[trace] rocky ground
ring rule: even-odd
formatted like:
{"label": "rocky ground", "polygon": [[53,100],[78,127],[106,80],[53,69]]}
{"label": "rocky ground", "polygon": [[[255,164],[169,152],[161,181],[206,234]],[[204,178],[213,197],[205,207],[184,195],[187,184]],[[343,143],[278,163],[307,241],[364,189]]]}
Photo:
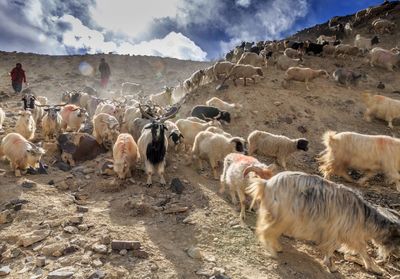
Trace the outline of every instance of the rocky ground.
{"label": "rocky ground", "polygon": [[[104,161],[112,157],[107,153],[64,172],[56,166],[57,154],[49,152],[44,158],[49,167],[49,175],[27,175],[21,178],[15,178],[6,162],[0,162],[0,169],[6,170],[0,178],[0,277],[15,278],[249,278],[377,278],[355,263],[346,261],[339,252],[335,256],[339,271],[331,275],[322,264],[322,256],[312,243],[282,237],[284,250],[277,260],[270,259],[254,235],[255,213],[248,213],[245,222],[239,222],[237,207],[233,206],[226,195],[218,193],[219,182],[213,179],[209,169],[201,172],[189,164],[187,155],[168,151],[167,182],[178,177],[183,183],[184,188],[161,187],[157,182],[150,189],[145,186],[145,176],[142,165],[137,169],[134,178],[118,184],[113,177],[101,175],[98,170]],[[229,81],[227,90],[216,91],[217,82],[203,86],[188,97],[177,117],[186,117],[194,105],[203,104],[213,95],[230,102],[242,103],[244,107],[242,115],[224,128],[231,134],[246,137],[254,128],[293,137],[306,137],[310,142],[310,151],[294,154],[288,163],[288,169],[318,174],[315,156],[323,149],[320,138],[325,130],[348,131],[399,136],[399,121],[391,131],[384,122],[377,120],[368,123],[363,120],[364,107],[359,94],[368,91],[399,99],[400,82],[398,70],[390,74],[385,69],[369,68],[366,57],[355,57],[351,59],[314,57],[305,57],[304,66],[326,69],[331,74],[338,65],[364,72],[368,77],[355,88],[338,87],[332,79],[318,79],[310,84],[311,90],[306,92],[304,84],[294,82],[285,90],[281,85],[283,72],[270,66],[264,68],[264,78],[246,87],[240,83],[236,88]],[[55,57],[3,52],[0,56],[0,106],[7,112],[4,133],[12,132],[21,103],[18,96],[6,97],[11,94],[7,73],[16,62],[23,63],[33,90],[39,95],[48,96],[53,104],[59,101],[63,91],[94,83],[97,76],[83,76],[77,67],[83,60],[96,67],[100,56]],[[177,80],[186,78],[195,70],[206,67],[211,64],[151,57],[106,55],[114,74],[110,89],[117,92],[122,81],[143,83],[145,94],[160,92],[163,85],[175,85]],[[400,196],[393,185],[389,185],[382,176],[378,176],[366,187],[346,184],[362,192],[365,198],[374,204],[400,211]],[[382,266],[386,272],[380,279],[400,274],[400,260],[393,258]],[[390,38],[398,38],[397,33],[383,38],[383,46],[392,47]],[[384,89],[377,89],[379,81],[385,85]],[[42,142],[39,128],[36,141]],[[273,162],[268,158],[259,158],[267,163]],[[107,92],[102,96],[111,96],[112,92]],[[376,255],[371,245],[370,254]]]}

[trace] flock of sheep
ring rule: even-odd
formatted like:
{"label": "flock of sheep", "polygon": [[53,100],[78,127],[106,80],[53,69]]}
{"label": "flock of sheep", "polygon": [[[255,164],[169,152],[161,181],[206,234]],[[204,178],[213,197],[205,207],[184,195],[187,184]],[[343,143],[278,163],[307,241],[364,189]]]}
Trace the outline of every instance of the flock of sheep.
{"label": "flock of sheep", "polygon": [[[238,195],[240,203],[240,218],[245,219],[245,194],[254,198],[251,207],[259,203],[256,234],[274,258],[282,249],[278,239],[281,234],[315,241],[325,256],[324,262],[331,272],[336,271],[332,258],[334,251],[339,250],[358,255],[367,270],[377,273],[384,272],[367,254],[367,242],[372,241],[379,249],[379,257],[383,262],[391,255],[400,256],[400,222],[396,212],[375,208],[350,188],[327,180],[334,174],[349,181],[364,184],[378,172],[383,172],[400,192],[400,139],[382,135],[375,136],[346,132],[339,133],[328,131],[323,136],[324,149],[319,156],[320,170],[324,177],[298,172],[286,171],[288,156],[297,151],[307,151],[309,142],[305,138],[294,139],[257,130],[250,133],[246,139],[227,133],[222,127],[242,113],[243,107],[239,104],[231,104],[215,97],[193,108],[189,117],[172,121],[179,111],[181,104],[173,104],[172,97],[176,89],[188,94],[205,84],[223,79],[222,83],[232,79],[235,86],[238,79],[252,79],[255,84],[257,76],[263,76],[263,67],[274,65],[279,69],[285,70],[283,87],[291,80],[303,81],[309,91],[308,82],[320,76],[328,77],[326,70],[305,68],[298,65],[305,59],[304,54],[346,56],[369,54],[371,66],[381,66],[390,71],[400,63],[400,54],[398,49],[387,50],[373,45],[379,43],[379,37],[366,38],[356,34],[354,46],[342,44],[336,37],[321,35],[316,42],[306,41],[260,42],[256,45],[244,43],[228,54],[225,61],[221,61],[206,69],[197,71],[189,78],[174,88],[166,88],[163,92],[149,96],[149,103],[145,104],[126,94],[113,100],[100,99],[89,92],[68,92],[62,96],[63,105],[49,105],[46,98],[27,93],[23,98],[24,106],[15,125],[15,131],[6,135],[1,141],[0,156],[8,159],[16,176],[30,168],[38,168],[45,150],[31,142],[37,137],[39,124],[45,141],[60,141],[60,135],[67,134],[81,135],[88,131],[86,125],[92,124],[92,136],[98,144],[113,154],[113,172],[120,179],[127,179],[140,162],[144,163],[148,185],[152,185],[152,176],[158,172],[162,186],[166,184],[164,173],[168,151],[172,145],[176,152],[189,153],[190,158],[197,161],[199,168],[203,169],[203,161],[209,162],[215,179],[220,179],[222,194],[228,186],[232,202],[236,204]],[[400,116],[400,101],[381,96],[365,93],[362,97],[366,107],[365,118],[368,122],[373,117],[386,120],[391,128],[393,119]],[[333,74],[334,79],[341,84],[354,84],[362,75],[346,69],[337,69]],[[393,23],[383,18],[372,22],[372,28],[381,33],[393,31]],[[267,165],[254,158],[255,154],[276,158],[276,163],[286,170],[277,174],[277,165]],[[350,168],[364,173],[362,177],[356,181],[348,174]],[[66,153],[62,153],[61,159],[74,166],[77,162]],[[0,107],[0,129],[6,113]],[[350,35],[352,27],[349,23],[342,28]],[[218,163],[223,163],[222,175],[218,171]],[[138,89],[139,85],[127,84],[122,87],[130,86]]]}

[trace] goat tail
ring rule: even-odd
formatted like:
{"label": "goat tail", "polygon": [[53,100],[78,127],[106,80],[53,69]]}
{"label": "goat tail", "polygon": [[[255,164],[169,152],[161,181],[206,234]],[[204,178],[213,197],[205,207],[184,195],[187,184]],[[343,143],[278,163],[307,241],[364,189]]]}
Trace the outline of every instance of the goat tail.
{"label": "goat tail", "polygon": [[265,198],[266,190],[266,180],[259,178],[251,178],[250,180],[251,184],[245,189],[246,194],[250,195],[253,198],[250,207],[250,209],[252,209],[256,201],[261,201]]}
{"label": "goat tail", "polygon": [[334,131],[328,131],[324,133],[322,137],[323,143],[326,147],[332,146],[336,141],[336,139],[334,139],[334,136],[338,133]]}

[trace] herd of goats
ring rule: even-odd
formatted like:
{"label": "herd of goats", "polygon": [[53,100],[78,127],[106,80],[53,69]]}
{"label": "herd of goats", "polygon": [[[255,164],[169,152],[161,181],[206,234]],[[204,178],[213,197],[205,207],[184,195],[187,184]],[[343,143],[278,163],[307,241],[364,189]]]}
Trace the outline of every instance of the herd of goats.
{"label": "herd of goats", "polygon": [[[323,136],[324,149],[319,156],[320,170],[324,177],[299,172],[287,171],[286,161],[290,155],[299,150],[308,151],[308,141],[304,138],[294,139],[257,130],[250,133],[247,139],[229,134],[222,128],[242,112],[242,105],[228,103],[216,97],[211,98],[205,105],[198,105],[193,108],[189,117],[172,121],[179,111],[182,104],[171,105],[174,88],[166,88],[164,92],[150,96],[148,103],[140,102],[127,94],[111,101],[97,98],[90,89],[85,92],[67,92],[62,97],[63,105],[48,105],[47,98],[28,93],[23,96],[23,106],[13,132],[9,133],[1,139],[0,156],[7,158],[16,176],[21,176],[23,172],[47,172],[46,167],[40,162],[47,146],[40,147],[31,141],[37,139],[36,129],[40,124],[43,139],[48,143],[53,139],[61,150],[61,160],[73,166],[82,161],[94,159],[102,152],[111,151],[113,159],[112,170],[119,179],[128,179],[139,162],[143,162],[147,176],[147,185],[151,186],[153,174],[158,173],[162,185],[166,184],[164,173],[168,148],[172,146],[176,152],[190,152],[190,158],[197,161],[201,170],[203,161],[208,161],[215,179],[220,179],[220,190],[222,194],[228,186],[233,204],[240,200],[240,218],[245,219],[245,200],[246,194],[253,198],[250,208],[258,203],[257,235],[273,257],[283,250],[278,239],[283,234],[297,238],[315,241],[325,256],[323,262],[332,273],[336,269],[332,256],[339,249],[364,266],[369,271],[380,274],[385,272],[367,253],[367,243],[371,241],[378,249],[379,260],[383,263],[391,256],[400,257],[400,228],[399,213],[393,210],[375,207],[363,199],[359,193],[348,187],[328,180],[334,174],[348,181],[365,185],[370,178],[378,173],[384,173],[400,192],[400,140],[389,136],[327,131]],[[296,80],[305,82],[308,90],[308,82],[320,75],[328,76],[326,71],[300,67],[297,65],[305,53],[316,55],[362,55],[369,52],[371,66],[380,66],[392,71],[400,62],[399,49],[388,50],[371,46],[379,42],[379,37],[365,38],[356,34],[354,46],[341,44],[336,37],[321,35],[315,43],[310,41],[302,42],[286,41],[278,42],[244,43],[228,54],[225,61],[221,61],[206,69],[198,71],[179,85],[188,93],[211,81],[231,79],[236,86],[236,79],[251,79],[255,82],[255,77],[263,75],[263,65],[276,64],[279,69],[286,70],[284,81]],[[365,93],[361,95],[366,107],[365,118],[368,122],[373,117],[385,120],[392,129],[392,119],[400,116],[400,101],[383,96]],[[342,84],[355,83],[360,76],[350,70],[338,69],[333,74],[336,81]],[[392,32],[394,23],[386,19],[372,21],[372,27],[378,32]],[[286,170],[277,174],[276,164],[267,165],[254,158],[255,154],[276,158],[276,163]],[[359,170],[363,175],[357,181],[348,173],[350,169]],[[5,112],[0,107],[0,129],[5,118]],[[218,174],[218,164],[223,162],[222,175]],[[346,24],[345,31],[352,28]],[[358,16],[367,16],[370,12]]]}

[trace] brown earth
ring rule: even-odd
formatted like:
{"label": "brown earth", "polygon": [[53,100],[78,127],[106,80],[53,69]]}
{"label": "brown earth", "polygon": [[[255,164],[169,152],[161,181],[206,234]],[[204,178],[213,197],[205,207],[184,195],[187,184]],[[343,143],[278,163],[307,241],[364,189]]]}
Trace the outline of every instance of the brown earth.
{"label": "brown earth", "polygon": [[[11,210],[12,222],[0,225],[0,237],[1,265],[9,265],[12,273],[6,278],[46,278],[48,273],[62,267],[74,267],[74,278],[88,278],[93,270],[103,270],[108,278],[208,278],[222,270],[231,278],[376,278],[358,265],[345,260],[339,252],[335,256],[339,272],[330,274],[322,264],[322,256],[313,244],[282,237],[284,250],[277,260],[271,259],[254,236],[255,213],[248,213],[245,223],[239,222],[238,211],[226,195],[218,194],[219,182],[212,179],[209,168],[199,173],[194,166],[188,165],[188,156],[170,150],[168,154],[167,181],[178,176],[186,187],[181,195],[174,194],[169,188],[163,188],[157,182],[150,188],[146,188],[143,167],[139,167],[133,179],[120,184],[114,182],[114,178],[98,175],[99,164],[112,155],[106,153],[93,161],[84,163],[67,173],[52,166],[55,158],[48,154],[43,158],[50,166],[48,175],[28,175],[23,177],[38,183],[31,189],[22,187],[5,162],[0,162],[0,168],[8,171],[0,180],[0,205],[16,199],[27,200],[20,211]],[[363,120],[364,107],[361,102],[360,93],[368,91],[399,99],[400,82],[398,69],[392,73],[382,69],[369,67],[366,57],[340,58],[306,56],[304,65],[333,72],[338,65],[364,72],[368,77],[355,88],[338,87],[332,79],[317,79],[310,85],[311,90],[306,92],[304,83],[292,82],[287,90],[281,87],[283,72],[271,67],[264,68],[264,78],[246,87],[240,82],[236,88],[228,81],[229,89],[222,91],[215,91],[216,83],[208,84],[190,94],[180,112],[178,117],[187,117],[193,105],[202,104],[214,95],[224,100],[244,104],[243,114],[224,128],[232,134],[245,137],[255,128],[295,138],[306,137],[310,142],[310,151],[294,154],[288,164],[289,170],[299,170],[310,173],[319,173],[315,157],[323,148],[320,138],[326,130],[344,131],[399,136],[399,121],[391,131],[383,121],[373,120],[370,124]],[[68,89],[76,89],[96,82],[97,76],[82,76],[78,70],[79,63],[85,61],[97,67],[100,55],[57,57],[1,52],[0,76],[1,106],[6,112],[5,133],[12,131],[20,105],[19,97],[6,98],[4,94],[11,94],[8,72],[16,62],[22,62],[35,94],[48,96],[53,104],[59,102],[61,93]],[[197,69],[204,68],[211,64],[153,57],[105,55],[113,71],[110,91],[117,91],[120,82],[129,81],[143,83],[145,94],[161,92],[163,85],[175,85],[177,80],[186,78]],[[363,196],[374,204],[400,211],[400,194],[381,177],[377,176],[367,187],[345,183],[362,192]],[[145,252],[129,251],[126,256],[110,250],[109,239],[137,240]],[[36,258],[45,252],[43,247],[53,243],[65,244],[62,248],[69,247],[66,255],[46,256],[46,266],[35,267]],[[50,229],[50,234],[43,240],[25,248],[18,245],[17,241],[25,234],[38,229]],[[83,221],[78,230],[72,234],[64,231],[69,219],[77,214],[77,205],[88,207],[88,213],[83,213]],[[384,267],[386,274],[381,278],[387,278],[400,273],[400,260],[392,258]],[[400,34],[398,30],[395,34],[382,36],[382,46],[387,48],[395,46]],[[203,259],[192,259],[185,250],[193,246],[200,248]],[[108,250],[104,254],[93,251],[93,245],[104,243]],[[382,81],[386,87],[382,90],[375,88]],[[182,207],[183,213],[167,213]],[[267,163],[273,162],[266,158],[260,158]],[[109,91],[102,96],[112,96]],[[371,255],[376,257],[371,246]],[[43,276],[32,277],[35,273]]]}

